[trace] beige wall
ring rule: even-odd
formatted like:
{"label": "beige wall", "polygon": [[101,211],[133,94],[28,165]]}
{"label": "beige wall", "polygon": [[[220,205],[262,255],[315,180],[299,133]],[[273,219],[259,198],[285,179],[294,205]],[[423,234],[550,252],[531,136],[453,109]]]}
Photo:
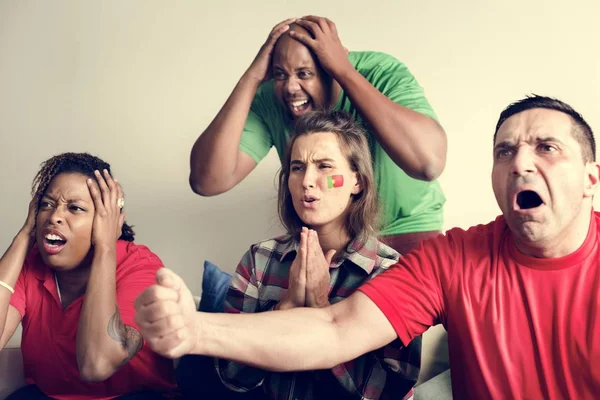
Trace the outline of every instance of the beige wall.
{"label": "beige wall", "polygon": [[198,134],[206,127],[254,56],[273,24],[288,17],[311,13],[327,16],[336,22],[344,45],[352,50],[376,50],[391,53],[407,64],[425,89],[449,136],[448,164],[441,180],[447,196],[445,228],[487,222],[498,214],[489,179],[493,128],[501,108],[530,92],[560,97],[582,112],[594,129],[600,132],[600,23],[600,3],[596,1],[441,1],[281,1],[50,1],[0,0],[0,155],[1,211],[0,250],[5,249],[25,218],[30,182],[40,162],[57,153],[67,151],[90,151],[109,161],[126,190],[128,221],[136,226],[138,242],[147,245],[188,282],[193,291],[199,294],[203,259],[210,259],[231,272],[250,244],[280,231],[275,213],[274,177],[279,163],[273,151],[242,185],[229,193],[212,199],[194,195],[187,184],[189,151]]}

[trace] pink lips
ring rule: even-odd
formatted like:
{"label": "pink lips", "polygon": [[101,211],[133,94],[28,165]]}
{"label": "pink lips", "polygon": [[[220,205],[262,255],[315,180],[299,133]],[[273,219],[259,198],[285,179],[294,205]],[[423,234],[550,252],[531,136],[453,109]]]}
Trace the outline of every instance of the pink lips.
{"label": "pink lips", "polygon": [[316,201],[311,202],[303,201],[302,203],[305,208],[314,209],[316,208]]}
{"label": "pink lips", "polygon": [[305,208],[313,209],[316,208],[317,202],[320,200],[312,196],[304,196],[302,200],[302,203]]}
{"label": "pink lips", "polygon": [[65,246],[65,244],[59,245],[54,246],[49,244],[46,242],[43,243],[44,251],[49,255],[55,255],[59,253]]}

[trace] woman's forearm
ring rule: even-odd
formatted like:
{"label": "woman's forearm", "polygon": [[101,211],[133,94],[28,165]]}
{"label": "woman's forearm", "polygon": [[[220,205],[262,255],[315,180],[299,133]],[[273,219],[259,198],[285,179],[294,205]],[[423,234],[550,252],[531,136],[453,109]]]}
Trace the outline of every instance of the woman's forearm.
{"label": "woman's forearm", "polygon": [[77,358],[80,372],[83,379],[89,381],[101,381],[108,378],[137,353],[141,347],[142,341],[141,336],[134,328],[124,325],[120,317],[119,309],[116,300],[116,249],[101,250],[96,248],[79,323],[77,338]]}
{"label": "woman's forearm", "polygon": [[[0,260],[0,280],[10,287],[14,289],[25,260],[31,241],[31,236],[26,232],[22,231],[17,234],[13,241]],[[12,296],[12,292],[4,286],[0,286],[0,336],[1,338],[5,327],[9,304]]]}

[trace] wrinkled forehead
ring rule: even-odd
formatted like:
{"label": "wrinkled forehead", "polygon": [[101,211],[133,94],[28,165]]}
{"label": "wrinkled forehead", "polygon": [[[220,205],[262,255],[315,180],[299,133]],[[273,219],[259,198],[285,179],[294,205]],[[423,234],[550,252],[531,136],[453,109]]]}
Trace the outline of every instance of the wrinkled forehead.
{"label": "wrinkled forehead", "polygon": [[541,139],[551,138],[555,138],[564,142],[575,141],[573,134],[573,121],[570,116],[559,111],[546,109],[529,109],[513,115],[504,121],[496,134],[495,145],[501,143],[534,142]]}
{"label": "wrinkled forehead", "polygon": [[60,198],[69,200],[72,199],[80,199],[85,200],[92,199],[87,184],[88,177],[80,173],[61,173],[52,179],[44,195],[57,199]]}
{"label": "wrinkled forehead", "polygon": [[345,160],[345,157],[342,153],[339,141],[335,133],[327,132],[320,132],[318,133],[312,133],[299,136],[294,142],[291,153],[291,160],[297,160],[306,161],[322,159],[326,158],[338,161]]}

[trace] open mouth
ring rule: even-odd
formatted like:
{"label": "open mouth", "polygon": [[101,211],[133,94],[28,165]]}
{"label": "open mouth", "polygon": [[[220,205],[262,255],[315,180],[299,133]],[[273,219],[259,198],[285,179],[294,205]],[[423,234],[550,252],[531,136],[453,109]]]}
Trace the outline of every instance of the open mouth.
{"label": "open mouth", "polygon": [[313,207],[319,199],[313,196],[304,196],[302,200],[303,204],[307,207]]}
{"label": "open mouth", "polygon": [[298,100],[288,101],[288,104],[293,115],[297,116],[302,115],[308,111],[312,108],[312,103],[309,99],[305,99],[303,100]]}
{"label": "open mouth", "polygon": [[54,231],[45,232],[43,239],[43,245],[44,249],[47,253],[51,255],[59,253],[63,249],[67,242],[66,238],[58,232]]}
{"label": "open mouth", "polygon": [[517,206],[522,210],[530,209],[535,208],[543,204],[541,197],[534,191],[530,190],[526,190],[521,192],[517,194]]}

